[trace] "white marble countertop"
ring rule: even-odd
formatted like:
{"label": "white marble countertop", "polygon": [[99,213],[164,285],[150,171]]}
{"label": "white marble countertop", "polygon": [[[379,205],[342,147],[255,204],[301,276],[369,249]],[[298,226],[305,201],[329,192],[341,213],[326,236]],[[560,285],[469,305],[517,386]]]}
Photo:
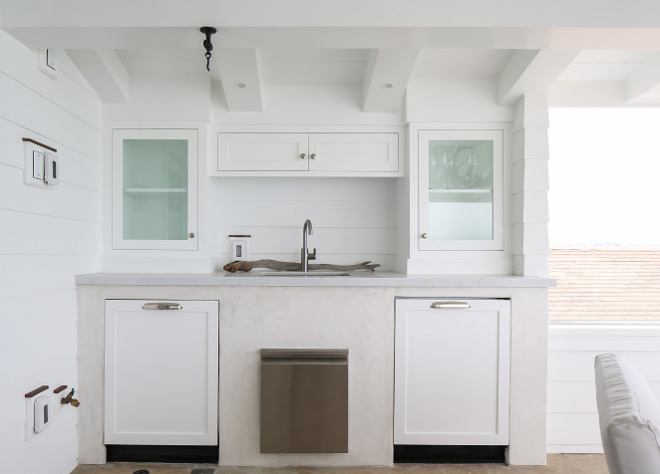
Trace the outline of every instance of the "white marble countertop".
{"label": "white marble countertop", "polygon": [[224,272],[203,274],[197,273],[192,274],[174,273],[169,274],[159,273],[101,273],[78,275],[75,282],[79,285],[147,286],[240,286],[263,287],[431,287],[462,288],[544,288],[556,286],[556,279],[541,277],[529,277],[509,275],[408,275],[391,272],[376,272],[362,271],[348,272],[352,276],[259,276],[261,270],[244,273],[230,273]]}

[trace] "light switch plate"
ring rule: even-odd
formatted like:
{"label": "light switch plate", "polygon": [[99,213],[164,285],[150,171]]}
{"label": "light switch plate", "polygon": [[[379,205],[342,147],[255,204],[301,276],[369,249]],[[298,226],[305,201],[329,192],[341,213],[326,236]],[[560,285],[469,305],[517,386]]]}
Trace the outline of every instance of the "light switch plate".
{"label": "light switch plate", "polygon": [[[53,160],[57,161],[57,156],[54,152],[52,153],[42,146],[24,139],[24,183],[29,185],[48,189],[52,189],[58,182],[56,179],[50,186],[46,181],[45,176],[45,166],[50,162],[51,164]],[[47,160],[47,154],[51,155],[50,160]],[[58,172],[59,175],[59,167]]]}
{"label": "light switch plate", "polygon": [[44,152],[37,150],[32,150],[32,177],[40,181],[43,181],[44,171]]}

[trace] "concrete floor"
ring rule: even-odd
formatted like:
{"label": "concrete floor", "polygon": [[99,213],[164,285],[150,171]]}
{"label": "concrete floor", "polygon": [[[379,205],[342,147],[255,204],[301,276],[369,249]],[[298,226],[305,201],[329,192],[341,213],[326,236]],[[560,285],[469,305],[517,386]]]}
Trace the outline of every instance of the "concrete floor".
{"label": "concrete floor", "polygon": [[422,474],[489,474],[493,473],[530,474],[540,473],[545,474],[578,474],[582,473],[595,474],[608,474],[606,463],[603,455],[591,454],[552,454],[547,456],[548,466],[509,466],[502,464],[398,464],[391,468],[387,467],[344,467],[306,468],[302,467],[288,468],[230,468],[204,464],[113,463],[102,465],[86,465],[77,467],[71,474],[132,474],[138,471],[142,470],[141,474],[146,474],[145,469],[150,474],[370,474],[403,474],[407,473]]}

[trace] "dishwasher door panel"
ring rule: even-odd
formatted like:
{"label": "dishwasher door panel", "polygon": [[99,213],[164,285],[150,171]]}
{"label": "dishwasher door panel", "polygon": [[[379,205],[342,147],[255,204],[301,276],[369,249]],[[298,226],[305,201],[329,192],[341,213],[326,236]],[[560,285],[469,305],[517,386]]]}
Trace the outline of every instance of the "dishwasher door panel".
{"label": "dishwasher door panel", "polygon": [[217,445],[218,341],[218,301],[179,301],[175,302],[126,300],[107,300],[106,305],[105,395],[105,444],[162,445]]}

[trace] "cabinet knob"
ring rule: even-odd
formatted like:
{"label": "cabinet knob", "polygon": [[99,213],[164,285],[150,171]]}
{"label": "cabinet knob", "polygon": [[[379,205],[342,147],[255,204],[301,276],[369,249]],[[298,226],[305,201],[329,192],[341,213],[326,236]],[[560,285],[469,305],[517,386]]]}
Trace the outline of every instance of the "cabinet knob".
{"label": "cabinet knob", "polygon": [[310,156],[310,159],[314,159],[316,158],[316,154],[314,153],[313,152]]}
{"label": "cabinet knob", "polygon": [[423,239],[427,239],[428,237],[428,233],[422,233],[421,236]]}
{"label": "cabinet knob", "polygon": [[306,154],[304,153],[303,152],[300,156],[301,159],[305,159],[306,158]]}
{"label": "cabinet knob", "polygon": [[189,239],[190,238],[194,238],[195,236],[195,234],[191,232],[191,233],[188,234]]}

